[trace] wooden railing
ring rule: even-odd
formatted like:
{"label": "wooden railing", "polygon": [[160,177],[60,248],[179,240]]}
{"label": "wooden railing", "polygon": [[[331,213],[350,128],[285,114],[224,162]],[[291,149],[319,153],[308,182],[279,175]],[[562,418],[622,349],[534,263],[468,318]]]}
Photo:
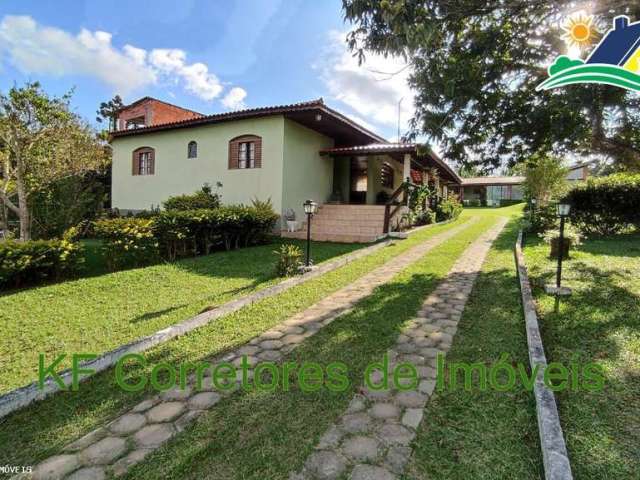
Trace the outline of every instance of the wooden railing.
{"label": "wooden railing", "polygon": [[[396,213],[404,206],[408,205],[409,192],[414,189],[419,188],[419,185],[412,183],[408,177],[391,196],[385,205],[385,211],[383,233],[389,233],[391,220]],[[431,195],[425,198],[422,206],[423,210],[435,210],[440,200],[439,196],[437,195]],[[397,200],[400,195],[404,195],[401,201]]]}
{"label": "wooden railing", "polygon": [[[388,233],[389,231],[391,218],[395,215],[402,206],[406,206],[408,202],[408,197],[409,191],[417,186],[409,181],[407,177],[407,181],[403,182],[394,192],[386,203],[385,206],[385,211],[383,233]],[[401,201],[396,201],[400,195],[404,195]]]}

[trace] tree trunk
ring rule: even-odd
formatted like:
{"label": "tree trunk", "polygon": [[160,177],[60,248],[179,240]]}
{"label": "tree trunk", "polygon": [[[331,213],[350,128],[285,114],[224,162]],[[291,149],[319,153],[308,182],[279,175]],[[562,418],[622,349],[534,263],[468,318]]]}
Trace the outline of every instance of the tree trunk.
{"label": "tree trunk", "polygon": [[30,214],[28,206],[27,197],[26,193],[20,182],[18,182],[18,191],[19,213],[18,213],[20,224],[20,241],[26,241],[31,240],[31,221]]}

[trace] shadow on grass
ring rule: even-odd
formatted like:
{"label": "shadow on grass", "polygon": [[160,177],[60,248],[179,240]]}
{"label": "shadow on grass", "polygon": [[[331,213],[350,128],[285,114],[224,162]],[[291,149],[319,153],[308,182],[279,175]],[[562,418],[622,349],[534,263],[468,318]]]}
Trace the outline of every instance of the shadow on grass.
{"label": "shadow on grass", "polygon": [[[310,451],[318,433],[340,413],[354,391],[337,394],[326,406],[328,392],[305,394],[293,392],[291,396],[282,393],[235,395],[227,402],[222,414],[211,412],[211,418],[230,415],[238,420],[223,425],[215,419],[209,425],[212,444],[205,445],[199,456],[206,457],[219,448],[231,449],[237,440],[247,448],[259,449],[258,444],[269,442],[272,466],[279,465],[283,472],[292,467],[288,458],[296,452],[299,462]],[[152,393],[149,389],[135,394],[122,391],[115,382],[113,369],[97,375],[82,385],[80,392],[63,392],[0,420],[0,442],[5,460],[13,464],[32,464],[60,451],[63,446],[57,438],[77,437],[96,425],[104,422]],[[322,363],[341,360],[349,366],[353,381],[360,376],[363,368],[371,360],[377,360],[394,342],[402,323],[413,316],[424,298],[437,282],[434,276],[416,275],[404,284],[387,284],[362,301],[356,310],[325,328],[302,344],[291,356],[296,361],[313,360]],[[150,365],[165,361],[174,363],[205,359],[209,354],[195,358],[186,351],[181,351],[168,343],[149,353],[147,357]],[[127,369],[127,379],[136,379],[142,373],[147,375],[150,371],[132,367]],[[194,466],[189,466],[176,459],[174,466],[162,468],[193,470]],[[25,457],[24,451],[37,452],[37,458]],[[300,441],[288,442],[292,436],[305,436]],[[262,428],[256,428],[251,424],[261,418]],[[236,466],[243,461],[238,458],[232,462]],[[289,419],[283,422],[273,422],[276,418]],[[230,431],[242,424],[242,431]],[[326,411],[329,405],[336,406],[330,412]],[[304,446],[306,454],[302,455],[299,450]],[[225,351],[214,351],[215,356],[220,355]]]}
{"label": "shadow on grass", "polygon": [[[345,392],[335,393],[325,389],[307,394],[295,387],[288,392],[242,392],[224,400],[183,433],[131,472],[127,478],[156,478],[161,475],[167,478],[210,478],[210,472],[216,472],[215,478],[272,479],[287,478],[290,471],[299,469],[321,435],[343,412],[355,392],[362,384],[364,370],[369,363],[381,360],[384,353],[393,346],[404,323],[414,317],[423,300],[438,282],[439,278],[433,275],[414,274],[405,282],[392,282],[376,289],[372,296],[361,301],[353,312],[346,314],[309,339],[285,359],[298,363],[315,362],[325,366],[332,362],[343,362],[348,366],[350,385]],[[296,385],[295,374],[289,383]]]}
{"label": "shadow on grass", "polygon": [[629,248],[638,236],[618,236],[607,239],[589,240],[580,250],[594,255],[578,257],[566,269],[566,283],[573,288],[573,295],[562,300],[559,311],[554,311],[552,298],[544,294],[540,287],[546,281],[550,281],[554,273],[548,264],[536,265],[538,272],[535,293],[541,315],[541,326],[548,360],[561,362],[568,366],[573,361],[581,366],[595,361],[605,368],[605,388],[601,392],[567,391],[557,394],[561,419],[576,478],[640,478],[640,366],[637,345],[640,345],[640,297],[636,280],[640,271],[636,258],[624,263],[624,267],[607,260],[606,256],[638,256]]}
{"label": "shadow on grass", "polygon": [[[116,275],[129,273],[139,274],[145,270],[168,265],[192,274],[214,278],[245,278],[256,279],[250,285],[238,290],[238,294],[245,290],[250,291],[266,281],[275,278],[275,265],[277,257],[274,252],[284,243],[297,245],[304,251],[306,243],[300,240],[275,238],[272,243],[247,247],[229,251],[218,251],[208,255],[181,259],[171,263],[163,262],[144,266],[125,268],[112,272],[108,271],[104,262],[104,256],[100,249],[100,240],[86,240],[82,242],[85,247],[85,269],[79,276],[58,282],[49,281],[21,288],[0,291],[0,297],[30,290],[43,289],[57,285],[108,275]],[[317,264],[368,246],[367,244],[349,244],[325,242],[311,242],[312,259]],[[231,290],[227,293],[233,294],[235,290]]]}
{"label": "shadow on grass", "polygon": [[[519,387],[510,392],[480,391],[477,380],[471,392],[460,388],[434,392],[425,412],[425,419],[418,433],[413,454],[407,470],[406,479],[445,479],[450,480],[514,478],[521,479],[543,479],[533,393]],[[502,353],[508,353],[510,362],[529,365],[524,320],[512,251],[519,228],[519,223],[515,220],[509,223],[493,244],[484,269],[478,276],[459,325],[451,350],[447,355],[447,362],[482,363],[489,366],[497,362]],[[448,366],[444,374],[448,378]]]}

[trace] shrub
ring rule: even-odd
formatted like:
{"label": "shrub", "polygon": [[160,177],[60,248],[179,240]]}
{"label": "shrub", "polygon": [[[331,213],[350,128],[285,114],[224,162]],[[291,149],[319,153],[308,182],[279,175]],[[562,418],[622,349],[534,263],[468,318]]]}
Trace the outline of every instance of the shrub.
{"label": "shrub", "polygon": [[458,217],[462,211],[462,206],[458,199],[456,195],[450,194],[439,202],[436,208],[436,217],[437,221],[442,221],[459,218]]}
{"label": "shrub", "polygon": [[390,199],[390,194],[383,190],[377,193],[376,198],[376,204],[379,205],[385,205]]}
{"label": "shrub", "polygon": [[509,199],[501,199],[499,203],[500,208],[501,207],[504,207],[518,204],[523,202],[523,200]]}
{"label": "shrub", "polygon": [[80,269],[83,261],[83,250],[80,244],[64,238],[63,239],[31,241],[21,242],[11,240],[0,242],[0,287],[20,287],[48,280],[58,281],[76,275]]}
{"label": "shrub", "polygon": [[254,202],[254,206],[250,207],[241,205],[233,206],[225,206],[212,210],[168,211],[163,212],[155,218],[154,231],[156,237],[159,241],[162,256],[173,261],[176,257],[210,253],[213,247],[219,244],[228,250],[239,247],[263,243],[277,221],[278,216],[273,210],[270,202]]}
{"label": "shrub", "polygon": [[572,223],[585,233],[595,233],[603,235],[608,235],[618,233],[631,226],[640,227],[640,174],[616,174],[610,176],[590,179],[576,186],[565,196],[565,200],[572,205],[570,216]]}
{"label": "shrub", "polygon": [[545,232],[540,235],[551,248],[550,253],[550,258],[557,258],[560,251],[562,250],[563,259],[568,259],[569,255],[570,249],[581,244],[581,236],[577,229],[569,225],[565,225],[563,246],[560,248],[559,228],[554,228]]}
{"label": "shrub", "polygon": [[480,207],[481,205],[481,200],[479,199],[467,199],[463,200],[463,206],[474,207]]}
{"label": "shrub", "polygon": [[274,252],[278,257],[276,264],[276,273],[279,277],[290,276],[297,274],[302,263],[302,251],[298,246],[291,244],[282,244],[280,249]]}
{"label": "shrub", "polygon": [[541,233],[546,231],[555,227],[558,221],[555,205],[547,205],[543,206],[537,206],[532,212],[530,221],[528,223],[528,231],[534,233]]}
{"label": "shrub", "polygon": [[153,228],[154,224],[154,219],[130,218],[117,218],[96,221],[93,228],[95,235],[104,241],[103,248],[108,268],[112,270],[131,267],[136,267],[152,263],[158,260],[158,242],[154,236]]}
{"label": "shrub", "polygon": [[209,184],[205,184],[200,191],[190,195],[182,195],[170,197],[163,204],[164,209],[182,211],[204,209],[214,209],[220,207],[220,195],[212,192],[211,186]]}

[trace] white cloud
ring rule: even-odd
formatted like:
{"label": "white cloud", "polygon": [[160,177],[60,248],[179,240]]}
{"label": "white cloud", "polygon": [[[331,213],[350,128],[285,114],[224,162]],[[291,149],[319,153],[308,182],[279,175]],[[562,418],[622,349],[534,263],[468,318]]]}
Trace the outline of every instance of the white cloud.
{"label": "white cloud", "polygon": [[95,77],[111,87],[115,92],[126,95],[136,90],[152,85],[165,83],[182,85],[185,90],[205,100],[212,100],[220,95],[224,87],[215,74],[211,73],[204,63],[188,63],[186,51],[178,49],[153,49],[149,51],[130,45],[125,45],[120,49],[112,44],[112,36],[109,32],[97,31],[93,32],[83,29],[75,36],[61,29],[39,25],[30,16],[14,16],[6,15],[0,23],[0,56],[6,55],[16,68],[26,73],[58,75],[85,75]]}
{"label": "white cloud", "polygon": [[241,109],[246,108],[244,101],[247,95],[247,93],[243,88],[235,87],[230,90],[222,100],[222,104],[227,108],[232,109]]}
{"label": "white cloud", "polygon": [[358,65],[358,59],[352,56],[345,42],[345,36],[343,32],[332,31],[329,35],[330,42],[329,47],[315,67],[320,71],[321,77],[333,98],[345,104],[370,122],[383,126],[396,132],[398,119],[398,102],[402,99],[400,107],[401,132],[406,132],[409,121],[414,112],[414,93],[409,87],[407,81],[410,71],[404,59],[396,57],[367,54],[365,63]]}

